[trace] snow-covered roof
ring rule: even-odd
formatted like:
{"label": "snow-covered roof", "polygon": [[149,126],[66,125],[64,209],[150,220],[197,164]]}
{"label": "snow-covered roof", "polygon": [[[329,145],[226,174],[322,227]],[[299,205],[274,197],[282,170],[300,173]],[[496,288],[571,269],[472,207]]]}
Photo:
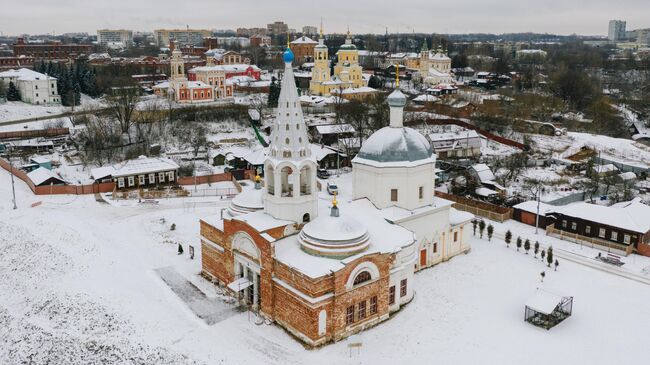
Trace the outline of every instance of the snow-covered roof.
{"label": "snow-covered roof", "polygon": [[259,71],[261,69],[255,65],[241,64],[230,64],[226,65],[202,66],[193,68],[188,72],[205,72],[214,71],[235,72],[243,72],[250,68],[255,71]]}
{"label": "snow-covered roof", "polygon": [[[329,155],[335,154],[338,152],[333,149],[326,146],[323,146],[315,144],[310,144],[311,153],[314,158],[315,158],[317,162],[319,162],[324,158]],[[339,153],[344,156],[346,156],[342,153]]]}
{"label": "snow-covered roof", "polygon": [[38,164],[45,164],[51,162],[51,160],[52,159],[41,156],[36,156],[31,158],[31,161]]}
{"label": "snow-covered roof", "polygon": [[541,289],[537,289],[536,293],[530,298],[526,301],[525,306],[538,312],[548,315],[552,313],[558,305],[562,303],[563,299],[563,296]]}
{"label": "snow-covered roof", "polygon": [[316,130],[317,130],[319,134],[324,135],[328,134],[347,133],[354,133],[355,130],[353,126],[349,124],[333,124],[331,125],[320,125],[316,126]]}
{"label": "snow-covered roof", "polygon": [[389,222],[398,224],[405,220],[407,220],[425,215],[444,207],[451,206],[454,202],[434,196],[431,205],[428,205],[411,210],[396,206],[391,206],[380,210],[380,214]]}
{"label": "snow-covered roof", "polygon": [[477,164],[472,166],[472,168],[477,174],[480,182],[486,182],[495,180],[495,176],[488,166],[485,164]]}
{"label": "snow-covered roof", "polygon": [[472,221],[475,217],[474,215],[468,212],[458,210],[454,208],[451,208],[449,217],[450,219],[450,223],[452,226],[456,226],[462,224]]}
{"label": "snow-covered roof", "polygon": [[594,170],[598,173],[600,174],[618,171],[618,170],[615,165],[611,164],[607,164],[603,165],[599,165],[595,166]]}
{"label": "snow-covered roof", "polygon": [[644,234],[650,231],[650,206],[643,204],[638,198],[631,201],[618,203],[608,207],[600,205],[582,202],[570,204],[562,207],[556,207],[550,211],[568,216],[577,218],[606,225]]}
{"label": "snow-covered roof", "polygon": [[498,194],[498,192],[494,190],[487,188],[483,187],[479,187],[475,189],[475,193],[480,196],[485,197],[487,197]]}
{"label": "snow-covered roof", "polygon": [[269,154],[268,148],[260,148],[245,155],[243,158],[245,160],[250,164],[253,165],[263,165],[265,160],[268,158]]}
{"label": "snow-covered roof", "polygon": [[426,163],[433,162],[431,146],[425,137],[417,131],[411,128],[405,127],[398,128],[389,126],[379,130],[372,135],[363,143],[359,152],[353,161],[359,163],[375,166],[383,165],[400,166],[415,166]]}
{"label": "snow-covered roof", "polygon": [[436,102],[440,99],[439,98],[433,95],[426,94],[422,94],[413,99],[414,102]]}
{"label": "snow-covered roof", "polygon": [[[388,223],[381,214],[381,212],[366,198],[347,202],[340,202],[339,207],[342,214],[357,217],[363,217],[363,224],[367,230],[370,244],[367,249],[362,252],[344,259],[331,258],[309,254],[302,250],[298,241],[298,235],[289,236],[275,242],[275,254],[278,261],[312,278],[320,277],[342,269],[346,263],[351,262],[364,255],[376,253],[394,253],[415,242],[415,237],[413,233],[398,225]],[[329,215],[329,204],[319,204],[319,217]],[[331,232],[332,238],[336,238],[336,232]]]}
{"label": "snow-covered roof", "polygon": [[188,81],[187,85],[189,89],[202,88],[210,88],[210,86],[200,81]]}
{"label": "snow-covered roof", "polygon": [[[526,201],[513,206],[513,208],[532,213],[537,215],[537,210],[538,202],[534,200]],[[540,215],[544,215],[556,207],[553,206],[543,202],[539,202],[539,209]]]}
{"label": "snow-covered roof", "polygon": [[464,131],[436,133],[432,133],[427,136],[431,142],[465,139],[480,138],[478,134],[475,130],[464,130]]}
{"label": "snow-covered roof", "polygon": [[618,175],[622,180],[633,180],[637,178],[636,174],[634,172],[628,171],[629,172],[625,172]]}
{"label": "snow-covered roof", "polygon": [[13,69],[6,71],[0,73],[0,78],[9,78],[18,80],[23,81],[46,80],[56,80],[56,78],[25,68],[18,69]]}
{"label": "snow-covered roof", "polygon": [[342,95],[348,95],[362,93],[374,93],[379,91],[375,89],[370,87],[364,86],[356,88],[354,88],[350,87],[342,90],[335,89],[330,92],[333,94],[338,94],[340,91]]}
{"label": "snow-covered roof", "polygon": [[48,169],[40,167],[28,173],[27,175],[32,182],[37,186],[42,184],[48,180],[53,178],[61,182],[59,183],[64,183],[64,181],[53,173],[53,172]]}
{"label": "snow-covered roof", "polygon": [[290,42],[292,44],[317,44],[318,42],[306,36],[303,36]]}
{"label": "snow-covered roof", "polygon": [[110,166],[106,166],[97,168],[91,170],[91,175],[95,180],[104,178],[110,176],[115,177],[121,177],[137,175],[145,175],[150,173],[154,173],[168,171],[177,170],[180,166],[173,161],[165,158],[140,156],[139,158],[125,161],[121,163]]}
{"label": "snow-covered roof", "polygon": [[264,232],[274,228],[285,226],[289,225],[294,223],[294,222],[278,219],[277,219],[263,211],[257,211],[251,213],[240,215],[232,219],[244,222],[259,232]]}

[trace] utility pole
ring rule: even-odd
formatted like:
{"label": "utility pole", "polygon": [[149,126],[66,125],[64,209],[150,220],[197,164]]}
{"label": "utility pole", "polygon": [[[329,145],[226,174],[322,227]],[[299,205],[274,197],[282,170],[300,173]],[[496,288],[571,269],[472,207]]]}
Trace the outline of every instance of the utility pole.
{"label": "utility pole", "polygon": [[537,205],[536,224],[535,235],[537,235],[538,234],[539,222],[540,207],[541,191],[541,187],[538,183],[537,190]]}
{"label": "utility pole", "polygon": [[12,148],[13,147],[9,147],[9,158],[10,170],[12,186],[13,205],[13,209],[16,210],[17,208],[15,191],[14,180],[13,165],[11,160]]}

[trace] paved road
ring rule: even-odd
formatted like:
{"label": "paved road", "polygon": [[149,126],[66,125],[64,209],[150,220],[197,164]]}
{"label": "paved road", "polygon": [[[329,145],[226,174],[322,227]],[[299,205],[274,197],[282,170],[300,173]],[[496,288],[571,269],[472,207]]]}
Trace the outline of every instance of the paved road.
{"label": "paved road", "polygon": [[209,298],[194,285],[182,276],[172,267],[165,267],[154,270],[160,277],[181,300],[186,303],[190,310],[209,325],[212,325],[231,317],[238,313],[235,306],[227,304],[219,298],[213,299]]}

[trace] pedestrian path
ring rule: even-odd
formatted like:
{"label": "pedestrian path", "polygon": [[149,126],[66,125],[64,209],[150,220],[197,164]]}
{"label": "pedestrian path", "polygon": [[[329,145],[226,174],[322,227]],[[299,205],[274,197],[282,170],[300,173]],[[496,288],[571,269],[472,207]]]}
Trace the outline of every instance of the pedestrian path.
{"label": "pedestrian path", "polygon": [[211,325],[215,324],[233,316],[238,313],[236,305],[226,303],[222,298],[209,298],[193,284],[183,277],[173,267],[165,267],[154,270],[159,276],[170,288],[189,308],[195,315],[203,320],[206,324]]}

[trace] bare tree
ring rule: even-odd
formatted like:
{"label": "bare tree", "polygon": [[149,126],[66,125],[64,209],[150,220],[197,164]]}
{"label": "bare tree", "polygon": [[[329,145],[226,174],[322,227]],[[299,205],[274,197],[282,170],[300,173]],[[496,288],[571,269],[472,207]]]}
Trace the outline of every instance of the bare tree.
{"label": "bare tree", "polygon": [[135,86],[124,85],[124,86],[113,88],[112,93],[107,99],[110,111],[113,116],[118,122],[122,133],[127,135],[129,143],[131,143],[130,129],[134,121],[134,115],[139,98],[139,89]]}

